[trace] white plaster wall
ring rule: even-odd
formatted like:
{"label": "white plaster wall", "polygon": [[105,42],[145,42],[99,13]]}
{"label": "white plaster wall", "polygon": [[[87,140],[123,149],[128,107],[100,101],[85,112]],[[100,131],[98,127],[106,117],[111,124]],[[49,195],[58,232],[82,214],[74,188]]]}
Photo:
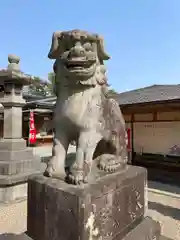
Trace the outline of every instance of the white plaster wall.
{"label": "white plaster wall", "polygon": [[167,154],[169,153],[171,148],[175,145],[179,145],[180,147],[180,123],[179,121],[177,122],[138,122],[134,123],[134,150],[139,153],[143,152],[147,153],[162,154]]}

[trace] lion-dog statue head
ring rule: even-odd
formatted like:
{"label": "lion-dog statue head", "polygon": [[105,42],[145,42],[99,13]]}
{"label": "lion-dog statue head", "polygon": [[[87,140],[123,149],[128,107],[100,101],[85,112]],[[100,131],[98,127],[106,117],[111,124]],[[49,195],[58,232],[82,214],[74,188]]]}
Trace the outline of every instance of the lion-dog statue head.
{"label": "lion-dog statue head", "polygon": [[[96,34],[89,34],[88,32],[79,30],[73,30],[71,31],[64,31],[62,32],[58,31],[53,34],[51,47],[48,56],[51,59],[56,59],[54,66],[54,72],[59,75],[60,74],[67,78],[69,82],[78,80],[77,81],[83,85],[95,85],[98,83],[102,85],[107,84],[107,80],[105,76],[106,69],[103,63],[104,60],[107,60],[111,57],[107,54],[104,49],[104,43],[103,38]],[[93,78],[98,71],[103,77],[99,77]]]}

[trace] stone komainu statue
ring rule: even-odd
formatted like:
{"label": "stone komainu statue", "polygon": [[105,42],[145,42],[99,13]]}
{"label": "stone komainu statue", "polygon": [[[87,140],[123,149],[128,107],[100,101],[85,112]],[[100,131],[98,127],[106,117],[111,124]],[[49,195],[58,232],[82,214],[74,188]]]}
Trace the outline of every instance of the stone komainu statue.
{"label": "stone komainu statue", "polygon": [[[79,184],[83,182],[87,182],[91,171],[92,163],[97,165],[102,171],[113,172],[118,168],[125,168],[127,161],[127,138],[124,119],[118,104],[115,100],[106,98],[107,86],[106,70],[104,64],[104,60],[110,59],[104,49],[103,40],[99,35],[91,34],[87,32],[79,30],[71,30],[73,31],[57,32],[53,33],[51,48],[48,57],[51,59],[55,59],[54,70],[56,78],[54,88],[57,99],[54,111],[54,141],[52,157],[49,161],[44,174],[49,177],[56,176],[66,176],[66,180],[74,184]],[[75,161],[70,168],[65,168],[65,163],[69,142],[76,141],[77,148]]]}

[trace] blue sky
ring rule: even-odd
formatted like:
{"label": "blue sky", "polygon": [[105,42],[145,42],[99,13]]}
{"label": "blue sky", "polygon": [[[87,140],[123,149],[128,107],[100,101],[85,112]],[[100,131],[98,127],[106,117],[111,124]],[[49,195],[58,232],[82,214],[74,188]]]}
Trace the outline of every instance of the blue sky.
{"label": "blue sky", "polygon": [[94,0],[89,1],[81,0],[70,0],[66,1],[56,0],[7,0],[1,2],[0,13],[0,27],[1,31],[0,46],[0,68],[7,67],[7,54],[13,53],[21,57],[21,68],[24,72],[47,79],[47,75],[52,69],[52,61],[47,58],[47,56],[51,42],[52,33],[57,30],[68,30],[77,28],[104,35],[106,51],[113,57],[107,62],[109,82],[113,88],[120,92],[153,84],[165,84],[180,83],[180,0]]}

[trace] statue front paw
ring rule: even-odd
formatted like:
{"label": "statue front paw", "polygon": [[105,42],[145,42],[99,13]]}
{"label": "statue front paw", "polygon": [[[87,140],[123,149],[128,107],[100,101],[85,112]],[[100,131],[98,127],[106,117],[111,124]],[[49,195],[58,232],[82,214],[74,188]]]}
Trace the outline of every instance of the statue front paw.
{"label": "statue front paw", "polygon": [[80,185],[84,183],[83,172],[84,171],[75,171],[71,172],[66,178],[66,181],[69,183],[76,185]]}
{"label": "statue front paw", "polygon": [[43,175],[47,177],[52,177],[53,171],[54,171],[52,166],[47,166],[47,167]]}

